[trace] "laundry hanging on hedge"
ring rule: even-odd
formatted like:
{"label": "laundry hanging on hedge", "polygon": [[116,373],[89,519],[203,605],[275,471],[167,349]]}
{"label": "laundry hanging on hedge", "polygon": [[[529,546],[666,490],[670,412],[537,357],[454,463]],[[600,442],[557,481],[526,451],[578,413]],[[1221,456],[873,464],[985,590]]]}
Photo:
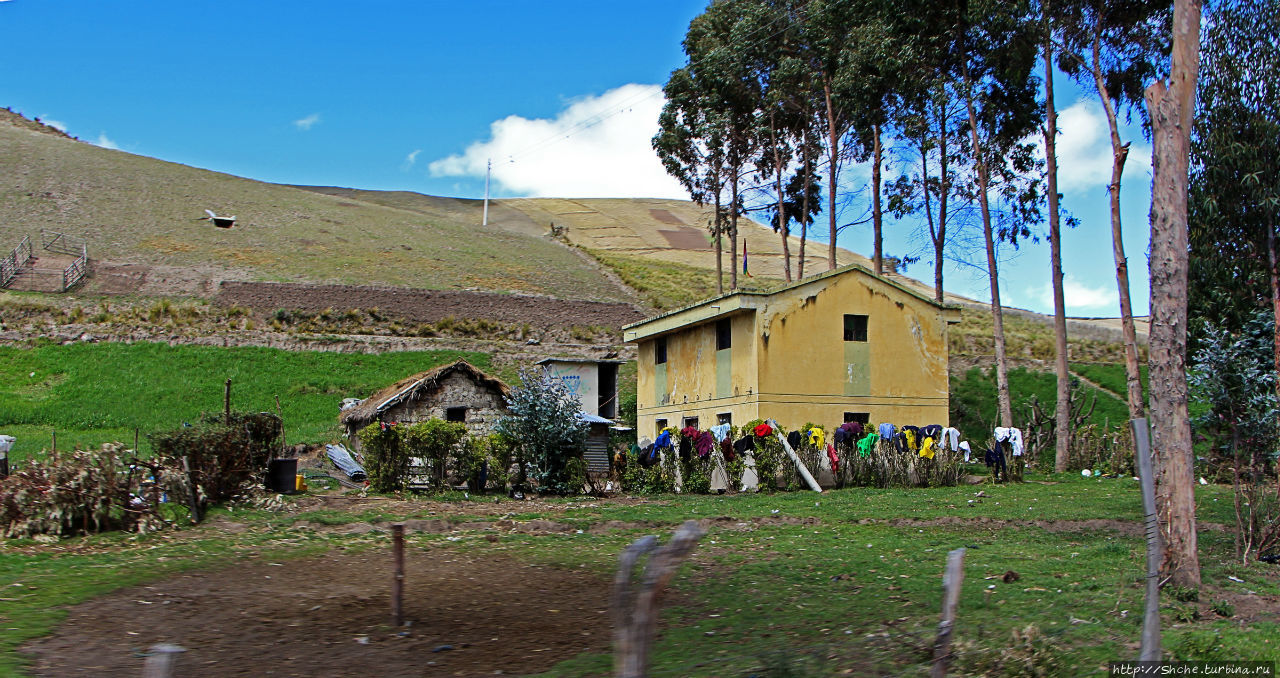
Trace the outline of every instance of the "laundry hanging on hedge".
{"label": "laundry hanging on hedge", "polygon": [[724,423],[714,426],[709,429],[714,436],[714,440],[718,442],[726,439],[729,435],[731,424]]}
{"label": "laundry hanging on hedge", "polygon": [[834,446],[829,443],[826,447],[827,454],[831,467],[832,474],[838,474],[839,470],[839,458]]}
{"label": "laundry hanging on hedge", "polygon": [[959,450],[958,443],[959,433],[958,429],[951,427],[943,428],[941,442],[949,449],[953,451]]}
{"label": "laundry hanging on hedge", "polygon": [[870,433],[857,442],[857,450],[860,456],[864,457],[868,457],[881,438],[880,434],[874,433]]}
{"label": "laundry hanging on hedge", "polygon": [[754,428],[753,432],[756,437],[767,437],[773,433],[773,429],[768,423],[761,423]]}
{"label": "laundry hanging on hedge", "polygon": [[893,424],[885,422],[880,424],[878,428],[879,434],[880,437],[887,440],[892,438],[896,434],[896,429]]}
{"label": "laundry hanging on hedge", "polygon": [[971,461],[971,449],[970,445],[968,441],[963,441],[958,444],[958,449],[964,451],[964,461],[967,463]]}
{"label": "laundry hanging on hedge", "polygon": [[808,431],[808,442],[816,447],[820,449],[824,446],[825,442],[824,438],[825,436],[823,429],[814,427]]}
{"label": "laundry hanging on hedge", "polygon": [[787,435],[787,442],[793,450],[800,448],[802,438],[800,431],[793,431]]}
{"label": "laundry hanging on hedge", "polygon": [[694,442],[694,447],[698,457],[703,458],[709,455],[715,445],[715,440],[713,434],[709,432],[702,432]]}
{"label": "laundry hanging on hedge", "polygon": [[994,437],[997,442],[1009,442],[1014,457],[1022,456],[1023,452],[1023,442],[1022,433],[1019,429],[1011,427],[996,427],[994,430]]}
{"label": "laundry hanging on hedge", "polygon": [[921,440],[919,455],[921,458],[932,459],[935,455],[935,443],[933,437],[924,437],[922,441]]}

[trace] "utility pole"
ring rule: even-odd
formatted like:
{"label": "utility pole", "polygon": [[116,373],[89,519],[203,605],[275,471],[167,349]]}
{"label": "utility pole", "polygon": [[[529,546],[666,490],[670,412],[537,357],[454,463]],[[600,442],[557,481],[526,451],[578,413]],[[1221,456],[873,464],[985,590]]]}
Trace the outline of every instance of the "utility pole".
{"label": "utility pole", "polygon": [[485,194],[483,208],[483,218],[482,225],[487,227],[488,221],[489,191],[491,168],[491,158],[487,161],[485,190]]}

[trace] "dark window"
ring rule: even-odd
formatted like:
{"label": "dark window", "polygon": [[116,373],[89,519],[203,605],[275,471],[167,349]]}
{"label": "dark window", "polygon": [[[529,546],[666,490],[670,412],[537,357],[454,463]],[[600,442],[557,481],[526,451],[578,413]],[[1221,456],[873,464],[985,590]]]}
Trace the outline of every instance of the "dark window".
{"label": "dark window", "polygon": [[868,316],[862,315],[844,314],[844,341],[851,341],[866,342],[868,338],[867,328],[868,324]]}
{"label": "dark window", "polygon": [[452,407],[446,408],[445,415],[446,422],[466,422],[466,412],[467,408],[463,407]]}
{"label": "dark window", "polygon": [[599,398],[601,403],[599,409],[599,415],[605,418],[612,419],[617,416],[617,365],[610,363],[601,363],[599,371]]}
{"label": "dark window", "polygon": [[716,322],[716,350],[722,350],[731,348],[731,319],[723,319]]}
{"label": "dark window", "polygon": [[659,434],[667,427],[668,423],[668,419],[657,419],[655,429],[656,427],[656,433]]}
{"label": "dark window", "polygon": [[665,364],[667,361],[667,341],[665,337],[655,340],[655,364]]}
{"label": "dark window", "polygon": [[843,418],[845,423],[852,422],[859,422],[865,425],[869,423],[869,413],[849,412],[845,412]]}
{"label": "dark window", "polygon": [[690,427],[697,428],[699,427],[699,417],[687,417],[683,419],[683,427],[686,428]]}
{"label": "dark window", "polygon": [[717,413],[717,425],[732,424],[732,413]]}

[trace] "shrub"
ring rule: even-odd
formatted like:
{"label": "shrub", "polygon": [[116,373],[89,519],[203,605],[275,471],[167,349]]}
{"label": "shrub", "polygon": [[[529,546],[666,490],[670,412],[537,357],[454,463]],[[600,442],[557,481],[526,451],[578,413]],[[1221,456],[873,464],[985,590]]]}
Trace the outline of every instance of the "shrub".
{"label": "shrub", "polygon": [[407,487],[409,467],[409,455],[406,450],[400,433],[394,423],[376,422],[360,430],[357,434],[361,443],[365,460],[365,468],[370,487],[376,492],[394,492],[403,491]]}
{"label": "shrub", "polygon": [[268,460],[280,449],[282,426],[280,418],[273,413],[254,413],[232,412],[229,417],[219,414],[207,414],[195,425],[149,436],[153,449],[158,456],[178,460],[187,459],[194,481],[208,501],[221,502],[240,494],[245,483],[257,481],[266,469]]}
{"label": "shrub", "polygon": [[30,460],[0,481],[0,518],[6,538],[49,534],[57,535],[96,532],[112,529],[145,532],[164,527],[185,510],[174,505],[162,503],[165,495],[184,500],[190,496],[191,489],[177,459],[158,457],[140,462],[120,443],[104,444],[100,451],[52,451],[44,460]]}
{"label": "shrub", "polygon": [[447,469],[450,456],[467,434],[465,425],[459,422],[448,422],[435,417],[424,421],[401,427],[402,443],[405,455],[410,460],[406,464],[406,476],[401,484],[408,484],[408,465],[412,463],[411,459],[421,459],[427,468],[427,475],[432,489],[439,490],[446,489],[448,485]]}
{"label": "shrub", "polygon": [[455,471],[467,484],[470,491],[482,494],[489,485],[502,490],[506,486],[510,461],[509,442],[500,434],[491,434],[487,436],[474,436],[466,438],[459,449],[456,462]]}
{"label": "shrub", "polygon": [[564,495],[580,493],[582,489],[570,467],[570,460],[581,457],[587,433],[587,426],[580,417],[581,405],[580,398],[568,388],[564,381],[543,372],[521,369],[520,374],[522,386],[514,390],[507,402],[511,414],[500,421],[496,430],[513,441],[529,471],[543,493]]}

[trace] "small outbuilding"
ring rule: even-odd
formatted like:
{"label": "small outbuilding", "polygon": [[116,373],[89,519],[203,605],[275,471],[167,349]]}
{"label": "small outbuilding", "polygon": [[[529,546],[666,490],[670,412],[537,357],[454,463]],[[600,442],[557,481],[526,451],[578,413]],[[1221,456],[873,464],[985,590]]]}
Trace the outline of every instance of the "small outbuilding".
{"label": "small outbuilding", "polygon": [[378,392],[356,405],[343,410],[339,418],[354,448],[359,450],[358,430],[376,422],[414,423],[434,418],[464,423],[471,435],[488,435],[499,420],[509,412],[505,399],[511,395],[511,388],[498,378],[489,375],[464,360],[459,360],[406,378]]}

